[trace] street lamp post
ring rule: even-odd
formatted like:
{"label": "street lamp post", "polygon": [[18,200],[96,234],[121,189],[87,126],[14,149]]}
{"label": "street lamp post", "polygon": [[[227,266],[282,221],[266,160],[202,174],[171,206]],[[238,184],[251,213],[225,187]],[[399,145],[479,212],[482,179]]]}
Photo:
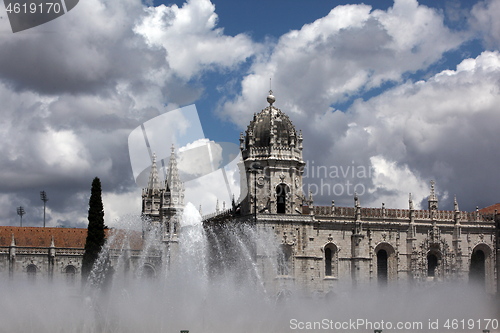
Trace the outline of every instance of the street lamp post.
{"label": "street lamp post", "polygon": [[20,225],[22,228],[22,218],[24,214],[25,216],[25,211],[23,207],[21,206],[17,208],[17,213],[20,217]]}
{"label": "street lamp post", "polygon": [[40,197],[41,199],[44,203],[44,208],[43,223],[43,227],[45,227],[46,223],[46,203],[48,200],[48,199],[47,195],[45,191],[41,191],[40,193]]}

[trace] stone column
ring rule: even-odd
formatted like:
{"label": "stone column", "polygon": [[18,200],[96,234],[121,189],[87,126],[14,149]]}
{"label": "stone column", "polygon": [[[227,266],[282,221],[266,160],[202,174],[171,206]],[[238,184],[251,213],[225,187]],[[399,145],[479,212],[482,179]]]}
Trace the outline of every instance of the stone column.
{"label": "stone column", "polygon": [[362,257],[361,244],[362,240],[364,239],[364,235],[360,233],[354,233],[351,237],[351,253],[352,257],[351,262],[351,274],[353,286],[356,286],[360,282],[362,278],[362,274],[361,269],[362,271],[361,263],[363,259]]}
{"label": "stone column", "polygon": [[13,278],[14,273],[15,269],[16,253],[16,246],[15,241],[14,234],[12,234],[12,239],[11,244],[9,248],[9,274],[10,278]]}
{"label": "stone column", "polygon": [[48,277],[49,281],[52,281],[53,279],[54,270],[55,262],[56,251],[55,249],[54,238],[52,237],[51,243],[48,252]]}

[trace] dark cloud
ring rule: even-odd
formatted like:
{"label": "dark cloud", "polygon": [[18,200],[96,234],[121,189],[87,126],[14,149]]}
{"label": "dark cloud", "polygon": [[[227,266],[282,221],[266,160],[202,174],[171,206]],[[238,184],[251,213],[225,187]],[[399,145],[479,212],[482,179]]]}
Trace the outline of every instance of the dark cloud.
{"label": "dark cloud", "polygon": [[[121,213],[137,213],[140,208],[140,196],[132,174],[127,144],[128,136],[132,130],[144,122],[172,108],[193,102],[202,95],[204,88],[197,80],[207,70],[230,69],[252,54],[252,41],[245,36],[229,37],[216,27],[216,16],[213,5],[207,0],[192,1],[181,8],[161,6],[148,8],[139,0],[110,1],[106,0],[89,0],[81,3],[69,13],[44,25],[19,33],[0,33],[0,136],[2,140],[0,166],[0,210],[3,224],[17,224],[16,207],[22,205],[26,210],[26,224],[40,226],[42,217],[39,191],[45,190],[49,196],[47,219],[49,225],[85,226],[90,185],[94,177],[100,177],[103,185],[107,223],[111,222]],[[192,54],[187,63],[182,62],[182,55],[175,54],[185,42],[189,38],[188,53],[195,45],[204,45],[204,49]],[[225,43],[245,48],[228,57],[216,57],[226,48]],[[154,22],[156,11],[169,11],[162,18],[164,25],[156,26]],[[192,15],[196,16],[191,25],[183,25],[183,19]],[[163,27],[175,27],[174,31],[165,31]]]}

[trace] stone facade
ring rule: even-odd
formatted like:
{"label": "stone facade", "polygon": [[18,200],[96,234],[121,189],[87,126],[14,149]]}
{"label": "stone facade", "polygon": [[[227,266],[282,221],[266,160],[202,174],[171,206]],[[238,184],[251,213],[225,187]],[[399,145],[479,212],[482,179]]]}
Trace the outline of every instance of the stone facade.
{"label": "stone facade", "polygon": [[[315,206],[313,197],[302,192],[304,163],[302,156],[303,139],[287,115],[274,106],[275,98],[271,93],[268,97],[269,106],[253,117],[245,133],[240,136],[242,187],[241,197],[230,208],[205,217],[203,222],[208,240],[208,262],[211,274],[219,274],[230,265],[242,276],[249,275],[259,280],[266,289],[277,294],[299,291],[308,294],[322,294],[335,293],[345,287],[362,284],[371,285],[405,286],[419,284],[433,284],[445,281],[476,281],[491,295],[499,290],[500,252],[500,216],[496,210],[488,209],[465,212],[460,210],[456,198],[454,211],[440,210],[432,181],[427,210],[416,210],[410,195],[407,209],[365,208],[356,194],[351,207],[323,206]],[[179,177],[175,153],[173,147],[165,181],[160,183],[155,157],[153,157],[148,186],[142,193],[143,233],[128,233],[115,230],[108,231],[108,236],[114,239],[109,249],[113,267],[123,270],[123,274],[156,276],[162,266],[178,256],[179,236],[182,231],[179,222],[184,208],[184,187]],[[86,229],[0,227],[0,276],[22,279],[66,280],[71,285],[79,282]],[[143,250],[145,234],[153,230],[159,242],[145,254]],[[125,236],[128,247],[122,247]]]}
{"label": "stone facade", "polygon": [[[27,227],[1,227],[0,232],[0,274],[5,278],[9,277],[18,280],[29,280],[34,281],[39,278],[54,280],[64,279],[69,284],[73,284],[80,280],[81,264],[83,253],[83,249],[86,233],[86,229],[41,228]],[[59,247],[56,248],[55,244],[56,240],[59,241]]]}
{"label": "stone facade", "polygon": [[[206,217],[204,221],[205,225],[216,233],[245,224],[264,238],[271,236],[275,246],[259,246],[256,240],[250,245],[259,275],[265,285],[277,292],[293,290],[324,294],[338,291],[341,287],[362,284],[389,285],[431,284],[443,281],[473,281],[483,285],[486,291],[492,294],[498,290],[499,225],[495,225],[496,210],[493,214],[460,211],[456,199],[453,211],[438,210],[438,201],[432,181],[427,210],[415,210],[410,194],[408,209],[364,208],[355,194],[353,207],[336,207],[333,200],[331,206],[315,206],[311,195],[306,197],[302,192],[303,170],[305,163],[302,158],[303,140],[287,116],[274,106],[275,99],[271,91],[268,97],[269,106],[253,117],[245,133],[240,135],[240,146],[243,158],[241,170],[246,174],[246,182],[239,205],[235,206],[230,210]],[[227,237],[223,237],[226,249],[235,246]]]}
{"label": "stone facade", "polygon": [[[81,267],[87,233],[87,229],[75,228],[7,227],[0,227],[0,279],[6,280],[10,279],[18,281],[29,281],[33,283],[39,281],[61,282],[69,287],[75,287],[80,286],[81,278]],[[137,266],[150,262],[159,262],[153,254],[146,262],[142,254],[143,241],[140,233],[131,231],[111,230],[106,230],[106,237],[113,240],[109,248],[110,257],[114,265],[127,252],[128,266],[121,265],[122,269],[134,274],[143,270]],[[123,248],[123,241],[126,237],[128,248]]]}

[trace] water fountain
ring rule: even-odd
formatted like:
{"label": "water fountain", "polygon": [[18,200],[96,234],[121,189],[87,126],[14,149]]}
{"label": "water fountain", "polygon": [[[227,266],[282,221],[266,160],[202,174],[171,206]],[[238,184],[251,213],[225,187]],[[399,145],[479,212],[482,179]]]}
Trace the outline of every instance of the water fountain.
{"label": "water fountain", "polygon": [[[479,332],[485,328],[485,319],[498,319],[498,303],[473,288],[443,284],[423,289],[404,290],[399,288],[387,288],[376,289],[360,286],[355,289],[340,289],[331,299],[301,294],[299,287],[286,297],[279,297],[268,289],[251,255],[253,250],[248,244],[266,248],[272,262],[276,251],[272,238],[255,232],[250,224],[216,231],[203,228],[200,217],[194,206],[188,204],[184,211],[179,238],[178,261],[165,261],[154,279],[139,271],[127,275],[121,274],[126,264],[126,251],[115,262],[113,280],[103,287],[104,270],[97,267],[93,273],[94,285],[85,289],[70,287],[58,282],[44,284],[40,280],[35,284],[17,281],[1,281],[0,286],[0,332],[121,332],[179,332],[186,329],[190,332],[291,332],[312,327],[311,331],[329,330],[334,331],[370,332],[381,329],[385,332],[416,332],[457,331]],[[164,248],[153,230],[145,238],[143,262],[138,263],[139,268],[149,260],[148,256]],[[380,327],[388,322],[421,323],[422,327],[400,329]],[[445,321],[454,319],[465,322],[465,330],[444,329]],[[229,254],[223,243],[228,236],[236,246]],[[109,246],[102,251],[99,263],[103,266],[109,254]],[[439,331],[428,327],[439,320]],[[128,237],[122,237],[123,249],[127,248]],[[470,330],[466,329],[470,319],[475,326]],[[110,238],[108,244],[117,241]],[[475,323],[481,320],[481,328]],[[499,332],[490,326],[491,332]]]}

